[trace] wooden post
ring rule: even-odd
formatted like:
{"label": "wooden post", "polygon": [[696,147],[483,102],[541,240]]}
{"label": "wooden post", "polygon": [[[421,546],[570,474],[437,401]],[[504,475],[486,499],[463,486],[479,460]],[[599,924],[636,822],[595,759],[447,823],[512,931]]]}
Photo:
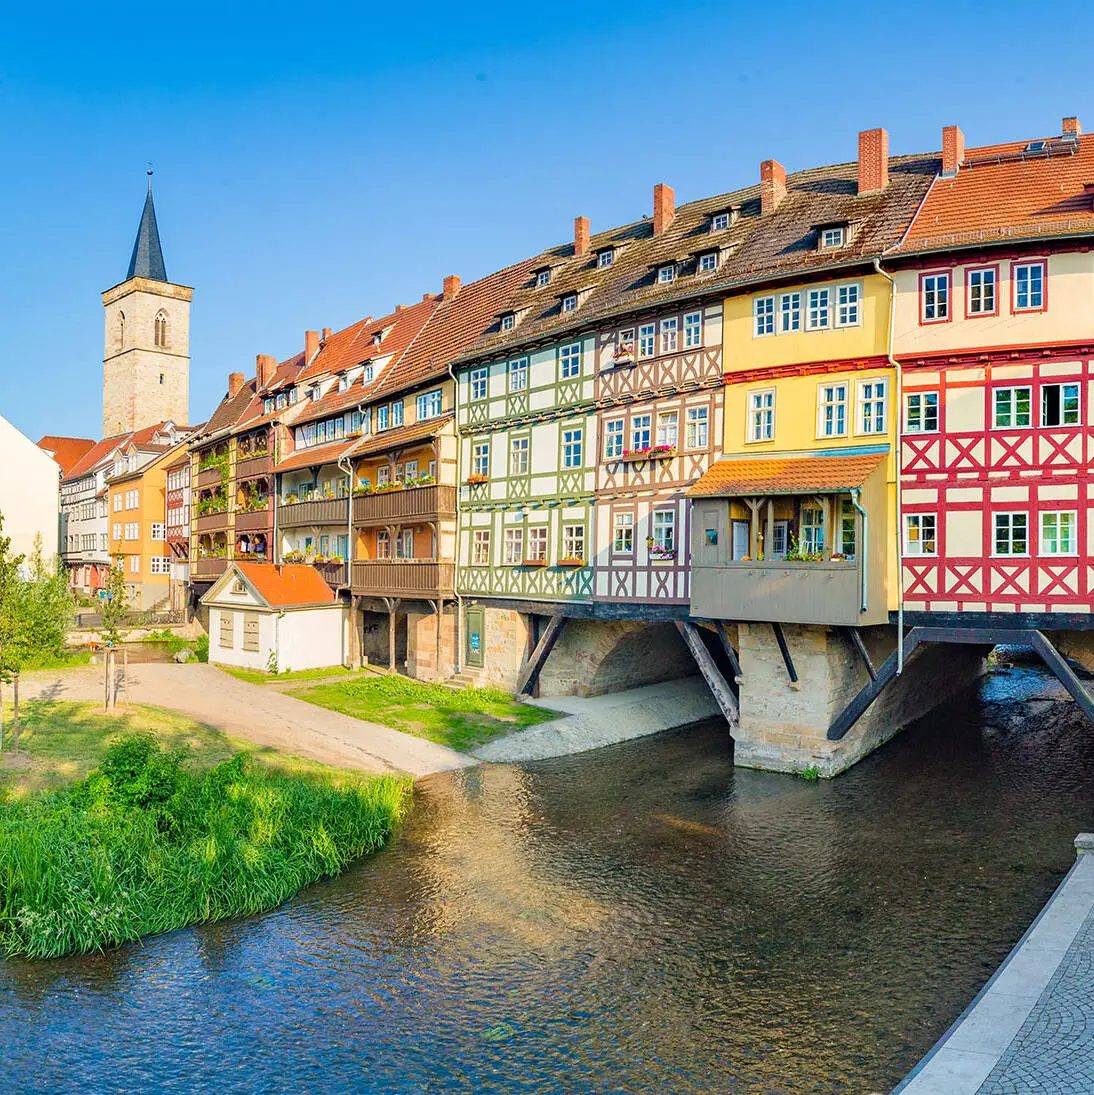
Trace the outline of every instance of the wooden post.
{"label": "wooden post", "polygon": [[19,747],[19,675],[16,671],[13,681],[13,752],[18,755]]}
{"label": "wooden post", "polygon": [[696,626],[689,621],[676,620],[675,624],[715,698],[732,732],[739,725],[739,711],[738,702],[731,689],[710,654]]}
{"label": "wooden post", "polygon": [[123,650],[123,701],[127,706],[130,701],[128,683],[128,650]]}
{"label": "wooden post", "polygon": [[0,752],[2,752],[3,746],[3,707],[2,684],[2,675],[0,675]]}
{"label": "wooden post", "polygon": [[532,691],[538,679],[539,674],[562,630],[567,618],[560,613],[552,615],[543,633],[539,638],[532,652],[522,667],[515,690],[517,695]]}
{"label": "wooden post", "polygon": [[104,712],[109,712],[110,706],[110,646],[104,646],[103,651],[104,675]]}
{"label": "wooden post", "polygon": [[764,551],[765,559],[772,556],[773,552],[775,539],[774,534],[774,505],[773,500],[769,498],[767,501],[767,526],[764,544]]}

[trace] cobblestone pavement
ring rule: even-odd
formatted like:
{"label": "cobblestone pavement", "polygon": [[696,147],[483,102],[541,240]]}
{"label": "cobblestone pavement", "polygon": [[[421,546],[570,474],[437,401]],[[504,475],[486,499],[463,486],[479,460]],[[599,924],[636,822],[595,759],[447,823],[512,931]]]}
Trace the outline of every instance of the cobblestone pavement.
{"label": "cobblestone pavement", "polygon": [[1015,1038],[979,1090],[976,1095],[1084,1095],[1094,1092],[1094,914],[1093,910],[1085,920],[1073,943]]}

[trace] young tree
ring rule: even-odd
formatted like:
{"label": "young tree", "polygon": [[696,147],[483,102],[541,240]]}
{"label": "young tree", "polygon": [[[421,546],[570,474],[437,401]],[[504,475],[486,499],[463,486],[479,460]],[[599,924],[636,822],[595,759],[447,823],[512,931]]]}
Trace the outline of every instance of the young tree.
{"label": "young tree", "polygon": [[100,633],[103,640],[112,646],[120,643],[125,633],[119,630],[119,626],[129,609],[128,592],[125,582],[122,556],[118,556],[110,570],[101,604],[102,625]]}
{"label": "young tree", "polygon": [[0,512],[0,750],[3,746],[3,683],[11,680],[20,660],[21,633],[20,620],[21,580],[20,573],[24,559],[23,554],[11,554],[11,538],[3,536],[3,516]]}

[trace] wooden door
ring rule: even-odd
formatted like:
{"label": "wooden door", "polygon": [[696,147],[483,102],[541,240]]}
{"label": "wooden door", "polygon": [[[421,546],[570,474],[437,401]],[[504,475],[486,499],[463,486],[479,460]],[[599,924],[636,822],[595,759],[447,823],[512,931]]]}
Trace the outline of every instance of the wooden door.
{"label": "wooden door", "polygon": [[465,661],[468,666],[482,668],[485,664],[485,613],[483,608],[479,606],[471,606],[466,609],[465,617],[466,627],[465,650]]}

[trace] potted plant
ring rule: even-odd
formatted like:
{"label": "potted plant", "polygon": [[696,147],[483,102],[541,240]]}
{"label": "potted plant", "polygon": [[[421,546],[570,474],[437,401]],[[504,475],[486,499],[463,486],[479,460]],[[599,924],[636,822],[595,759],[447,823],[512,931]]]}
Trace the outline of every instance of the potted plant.
{"label": "potted plant", "polygon": [[481,473],[473,473],[468,475],[465,481],[467,485],[472,486],[482,485],[489,481],[489,476]]}
{"label": "potted plant", "polygon": [[612,356],[612,365],[632,365],[635,359],[633,342],[627,341],[619,344]]}

